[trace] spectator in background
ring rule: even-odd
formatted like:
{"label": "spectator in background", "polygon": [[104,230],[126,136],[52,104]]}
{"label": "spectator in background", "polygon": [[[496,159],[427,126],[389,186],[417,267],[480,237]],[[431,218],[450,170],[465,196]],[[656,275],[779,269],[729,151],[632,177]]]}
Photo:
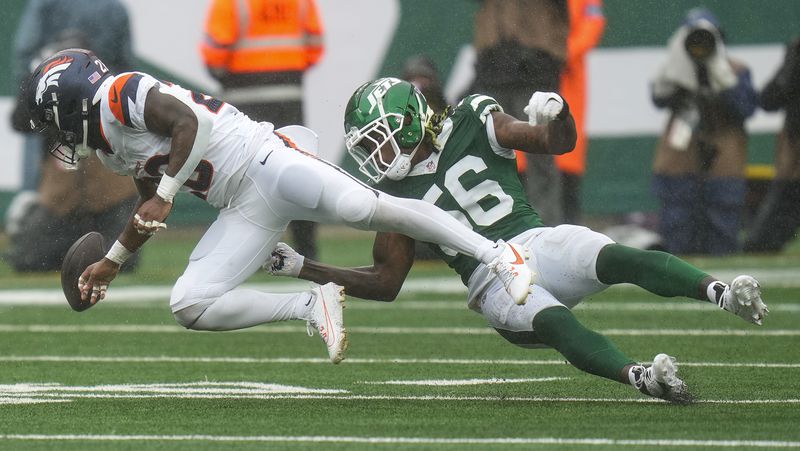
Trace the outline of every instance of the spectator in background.
{"label": "spectator in background", "polygon": [[404,63],[401,78],[411,83],[420,90],[428,101],[428,105],[432,108],[435,114],[442,114],[448,106],[445,98],[437,66],[430,58],[424,55],[415,55],[408,58]]}
{"label": "spectator in background", "polygon": [[668,58],[658,72],[652,84],[652,96],[656,107],[670,109],[670,117],[666,129],[657,146],[653,167],[654,175],[654,191],[660,203],[659,231],[669,252],[674,253],[728,254],[737,251],[746,190],[745,172],[747,159],[747,137],[744,127],[744,120],[752,115],[756,106],[756,97],[748,67],[728,56],[719,23],[710,11],[699,8],[689,11],[684,23],[672,36],[668,44]]}
{"label": "spectator in background", "polygon": [[[11,247],[7,256],[10,264],[18,271],[48,271],[58,269],[68,248],[77,238],[92,230],[101,232],[109,243],[121,231],[136,200],[135,188],[131,182],[115,175],[103,167],[95,157],[70,171],[50,159],[45,159],[47,149],[40,135],[31,132],[25,107],[18,105],[11,117],[12,127],[25,134],[22,190],[9,207],[5,228],[10,235]],[[97,52],[114,71],[125,71],[132,67],[131,37],[127,11],[119,0],[30,0],[23,11],[14,41],[14,77],[21,84],[42,60],[59,50],[70,47],[88,47]],[[135,259],[126,264],[125,269],[132,269],[136,263]]]}
{"label": "spectator in background", "polygon": [[562,187],[563,222],[578,225],[581,221],[581,180],[585,172],[588,141],[585,130],[586,104],[587,93],[586,56],[600,41],[603,35],[606,21],[602,9],[602,0],[568,0],[569,18],[569,32],[567,40],[567,59],[561,78],[561,94],[568,103],[575,122],[578,136],[575,148],[572,152],[556,156],[555,161],[561,175]]}
{"label": "spectator in background", "polygon": [[760,105],[766,111],[785,110],[785,118],[783,126],[777,137],[775,156],[775,177],[751,227],[750,232],[743,249],[748,252],[772,252],[781,250],[788,242],[795,238],[797,229],[800,224],[800,36],[788,44],[783,64],[761,92]]}
{"label": "spectator in background", "polygon": [[[434,115],[447,115],[449,107],[445,98],[437,67],[433,61],[428,57],[424,55],[415,55],[408,58],[404,63],[401,78],[413,84],[423,95],[428,100],[428,105],[433,111]],[[428,244],[421,242],[415,242],[415,258],[421,260],[436,260],[438,257],[430,248]]]}
{"label": "spectator in background", "polygon": [[[475,18],[474,39],[473,44],[477,53],[475,82],[469,91],[493,96],[505,109],[507,113],[517,118],[527,118],[523,110],[534,91],[559,92],[561,74],[567,57],[567,38],[569,30],[569,15],[566,0],[483,0]],[[561,186],[559,174],[552,155],[526,155],[526,168],[523,180],[529,200],[536,208],[545,223],[554,225],[562,222]]]}
{"label": "spectator in background", "polygon": [[[321,59],[323,53],[322,26],[315,0],[253,0],[246,2],[231,0],[211,0],[206,23],[206,38],[201,47],[202,56],[210,72],[222,85],[221,99],[236,105],[238,109],[256,121],[270,121],[278,128],[289,125],[303,124],[302,85],[304,73]],[[289,227],[298,248],[313,256],[317,255],[316,224],[308,221],[292,221]],[[239,9],[246,5],[246,10]]]}

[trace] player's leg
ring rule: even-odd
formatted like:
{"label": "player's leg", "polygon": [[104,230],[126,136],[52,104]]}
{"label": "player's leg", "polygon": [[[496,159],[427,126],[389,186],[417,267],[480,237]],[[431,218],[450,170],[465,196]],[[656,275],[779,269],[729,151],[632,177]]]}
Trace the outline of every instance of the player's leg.
{"label": "player's leg", "polygon": [[420,200],[399,198],[371,189],[334,165],[285,149],[276,149],[270,154],[266,164],[258,171],[248,171],[246,176],[259,186],[264,200],[272,211],[287,219],[300,219],[323,223],[343,224],[359,229],[402,233],[420,241],[442,244],[458,252],[473,257],[494,268],[496,272],[504,278],[504,283],[515,298],[523,302],[528,292],[532,275],[523,260],[522,251],[490,241],[473,231],[445,212],[431,204]]}
{"label": "player's leg", "polygon": [[[527,303],[521,306],[515,305],[497,283],[489,286],[480,299],[481,312],[490,324],[507,340],[519,346],[529,348],[548,346],[558,351],[575,367],[585,372],[611,380],[631,385],[648,395],[682,403],[689,401],[688,391],[682,381],[675,376],[674,360],[660,358],[648,370],[626,355],[608,338],[583,326],[571,312],[545,289],[536,285]],[[649,387],[644,380],[653,380]]]}
{"label": "player's leg", "polygon": [[331,283],[305,292],[283,293],[270,293],[238,287],[260,267],[282,235],[287,222],[277,219],[268,227],[258,225],[246,219],[235,209],[224,209],[197,245],[190,258],[190,263],[173,288],[171,296],[171,307],[176,320],[185,327],[197,330],[231,330],[245,328],[260,324],[294,319],[305,320],[318,329],[328,348],[330,358],[336,363],[342,359],[347,342],[342,316],[343,296],[339,287]]}
{"label": "player's leg", "polygon": [[762,302],[759,283],[753,277],[745,275],[735,278],[729,286],[685,261],[668,253],[657,251],[647,251],[628,247],[617,244],[610,244],[603,247],[597,257],[596,271],[598,280],[605,284],[629,283],[637,285],[655,294],[666,297],[682,296],[713,303],[725,310],[735,314],[748,321],[760,325],[768,312],[766,305]]}
{"label": "player's leg", "polygon": [[585,227],[569,225],[561,225],[554,228],[533,229],[528,237],[517,237],[528,246],[535,257],[533,265],[538,284],[542,285],[564,304],[571,308],[585,297],[601,290],[612,284],[625,283],[635,284],[655,294],[666,297],[683,296],[714,303],[720,307],[756,324],[760,324],[768,310],[761,299],[759,283],[750,276],[738,276],[729,286],[674,255],[658,251],[647,251],[616,244],[608,237]]}

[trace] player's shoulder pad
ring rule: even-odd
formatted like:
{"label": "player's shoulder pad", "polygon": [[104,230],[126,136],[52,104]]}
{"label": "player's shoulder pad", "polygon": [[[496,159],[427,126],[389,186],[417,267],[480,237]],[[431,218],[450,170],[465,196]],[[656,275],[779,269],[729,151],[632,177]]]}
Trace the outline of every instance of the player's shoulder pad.
{"label": "player's shoulder pad", "polygon": [[487,115],[494,111],[504,112],[502,106],[493,98],[487,95],[478,94],[474,94],[466,97],[461,100],[456,107],[456,111],[463,111],[469,114],[476,115],[481,122],[485,123]]}
{"label": "player's shoulder pad", "polygon": [[146,75],[138,72],[128,72],[117,75],[109,87],[106,96],[109,107],[115,119],[123,125],[130,127],[134,127],[134,120],[133,116],[137,101],[140,86],[146,78]]}

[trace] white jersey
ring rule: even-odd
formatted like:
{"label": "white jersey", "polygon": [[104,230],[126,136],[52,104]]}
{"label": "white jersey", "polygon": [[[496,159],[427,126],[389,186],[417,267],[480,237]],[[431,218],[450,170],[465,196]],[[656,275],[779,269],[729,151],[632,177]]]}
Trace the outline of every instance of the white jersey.
{"label": "white jersey", "polygon": [[171,138],[158,135],[148,131],[144,119],[145,103],[149,89],[159,87],[163,93],[169,94],[188,102],[194,102],[205,107],[214,114],[213,125],[207,150],[191,177],[184,184],[180,191],[189,192],[205,200],[219,209],[228,203],[239,185],[246,169],[263,141],[271,134],[273,127],[270,123],[256,123],[231,105],[205,95],[159,81],[145,73],[129,72],[120,74],[105,81],[100,89],[101,132],[112,152],[97,150],[97,155],[106,167],[121,175],[128,175],[140,179],[151,179],[158,182],[166,169],[171,148]]}

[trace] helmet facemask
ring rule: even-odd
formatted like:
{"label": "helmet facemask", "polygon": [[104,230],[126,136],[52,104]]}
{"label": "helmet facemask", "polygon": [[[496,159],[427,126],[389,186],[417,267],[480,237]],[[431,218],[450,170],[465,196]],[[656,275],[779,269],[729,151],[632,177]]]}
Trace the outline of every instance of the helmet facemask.
{"label": "helmet facemask", "polygon": [[58,95],[54,92],[49,106],[43,110],[43,118],[31,119],[31,127],[34,131],[44,134],[48,153],[63,163],[65,169],[72,170],[77,169],[80,161],[89,157],[94,150],[88,144],[88,132],[89,112],[88,99],[82,99],[81,106],[81,134],[71,130],[62,130],[60,117]]}
{"label": "helmet facemask", "polygon": [[[412,166],[411,161],[423,140],[426,128],[432,114],[423,96],[411,85],[396,79],[382,79],[371,84],[378,86],[369,95],[373,103],[371,107],[377,107],[377,117],[360,127],[351,125],[345,136],[345,144],[350,154],[358,164],[358,169],[375,184],[386,178],[393,180],[401,180],[409,173]],[[396,99],[386,100],[388,90],[400,83],[408,85],[408,95],[400,106],[389,104],[390,111],[386,111],[385,103],[396,101]],[[391,156],[384,157],[382,150],[387,153],[391,149]],[[402,149],[409,149],[412,145],[414,150],[404,153]],[[359,96],[359,90],[354,96]]]}

